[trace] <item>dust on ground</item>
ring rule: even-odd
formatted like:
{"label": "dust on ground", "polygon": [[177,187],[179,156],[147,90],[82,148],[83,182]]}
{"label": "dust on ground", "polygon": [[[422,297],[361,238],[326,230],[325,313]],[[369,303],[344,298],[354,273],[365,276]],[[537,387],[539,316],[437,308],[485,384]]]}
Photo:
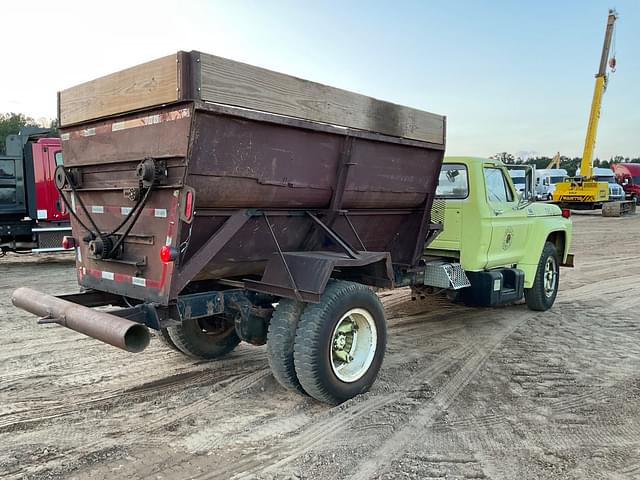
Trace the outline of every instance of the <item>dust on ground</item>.
{"label": "dust on ground", "polygon": [[269,372],[265,348],[240,345],[230,356],[218,361],[193,361],[165,347],[157,338],[143,354],[129,354],[58,326],[37,326],[34,317],[12,308],[9,298],[14,287],[27,286],[55,294],[76,291],[76,281],[70,257],[5,257],[0,262],[0,477],[14,479],[175,479],[516,479],[640,478],[640,217],[614,218],[587,215],[574,217],[574,246],[577,268],[561,270],[561,289],[555,307],[546,313],[531,312],[523,305],[490,309],[475,309],[452,305],[439,297],[412,303],[406,289],[381,294],[389,317],[389,341],[383,368],[371,391],[334,408],[281,389]]}

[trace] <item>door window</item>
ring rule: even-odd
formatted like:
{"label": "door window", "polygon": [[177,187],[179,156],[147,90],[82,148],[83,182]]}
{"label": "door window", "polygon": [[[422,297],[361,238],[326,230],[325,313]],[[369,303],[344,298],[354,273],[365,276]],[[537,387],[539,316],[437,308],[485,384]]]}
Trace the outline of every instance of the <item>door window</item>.
{"label": "door window", "polygon": [[484,170],[485,182],[488,201],[493,202],[513,202],[513,193],[510,188],[503,173],[502,169],[496,168],[485,168]]}
{"label": "door window", "polygon": [[467,197],[469,192],[468,177],[466,166],[461,164],[443,164],[440,172],[438,186],[436,190],[436,196],[441,198],[456,199],[463,199]]}

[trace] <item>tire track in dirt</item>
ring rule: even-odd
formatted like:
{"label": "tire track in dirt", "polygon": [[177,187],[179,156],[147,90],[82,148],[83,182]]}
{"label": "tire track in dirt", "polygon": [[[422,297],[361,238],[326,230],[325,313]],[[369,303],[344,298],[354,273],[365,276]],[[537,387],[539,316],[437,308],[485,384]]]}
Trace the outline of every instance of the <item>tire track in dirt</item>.
{"label": "tire track in dirt", "polygon": [[[150,448],[166,445],[167,437],[162,435],[156,435],[163,429],[171,429],[171,425],[186,421],[189,417],[202,412],[203,408],[207,408],[228,400],[234,396],[249,388],[269,375],[270,371],[267,367],[258,370],[254,368],[246,373],[242,373],[229,376],[222,376],[223,380],[212,384],[220,388],[207,396],[198,399],[191,404],[185,406],[177,413],[173,412],[162,416],[140,426],[136,430],[137,434],[143,439],[150,435],[152,440],[143,440],[139,445]],[[58,458],[66,461],[87,456],[87,452],[97,452],[107,450],[114,447],[114,439],[101,437],[91,442],[79,442],[78,447],[67,450]],[[139,400],[135,393],[147,394],[161,391],[166,388],[179,385],[182,390],[185,386],[178,381],[170,381],[157,385],[151,385],[147,388],[142,386],[136,387],[133,392],[127,392],[131,401]],[[14,478],[24,478],[24,471],[16,471]],[[197,373],[206,375],[206,371]],[[192,383],[191,387],[198,386]],[[202,386],[207,386],[205,382]],[[114,394],[114,398],[119,396]]]}
{"label": "tire track in dirt", "polygon": [[[366,410],[362,404],[355,404],[346,411],[335,413],[331,412],[333,417],[329,421],[316,424],[311,430],[304,430],[290,441],[297,446],[284,455],[276,453],[282,450],[281,445],[276,449],[275,462],[267,463],[263,459],[257,462],[250,459],[223,470],[219,470],[197,478],[201,480],[209,478],[228,478],[239,479],[248,478],[258,473],[276,473],[299,458],[307,452],[320,448],[329,444],[350,428],[354,421],[361,420],[367,414],[372,414],[388,405],[400,406],[404,403],[413,410],[419,402],[407,395],[408,391],[404,390],[391,395],[379,398],[373,398],[366,406]],[[446,361],[446,364],[439,365],[435,363],[426,370],[408,379],[408,384],[420,386],[421,383],[430,382],[459,362]],[[469,358],[469,352],[476,352],[476,339],[467,336],[466,342],[462,347],[467,354],[465,358]],[[465,328],[464,319],[458,319],[460,325],[453,328],[438,326],[438,333],[447,333]],[[474,326],[496,321],[489,319],[482,322],[474,322]],[[424,323],[422,334],[428,334],[433,332],[424,332]],[[419,393],[421,388],[413,389]],[[527,314],[527,318],[533,314]]]}
{"label": "tire track in dirt", "polygon": [[[257,474],[273,472],[289,464],[308,451],[321,445],[325,445],[338,437],[350,427],[354,421],[360,420],[366,415],[372,414],[388,405],[398,403],[406,397],[406,391],[399,391],[391,394],[379,395],[366,394],[344,403],[325,412],[318,418],[314,418],[310,421],[311,427],[307,425],[282,444],[275,446],[268,451],[261,452],[261,457],[267,456],[272,459],[271,463],[265,462],[264,458],[257,460],[253,458],[246,459],[222,469],[213,471],[193,479],[202,480],[216,478],[229,478],[238,479]],[[427,382],[438,376],[472,353],[474,347],[468,344],[454,348],[431,363],[422,371],[413,375],[410,384]]]}
{"label": "tire track in dirt", "polygon": [[[31,425],[33,426],[45,421],[56,418],[75,414],[84,409],[93,408],[106,408],[109,404],[126,402],[133,403],[171,391],[176,388],[180,390],[201,386],[214,385],[222,383],[229,379],[234,379],[238,373],[251,372],[256,369],[251,364],[259,363],[264,360],[264,354],[260,355],[255,351],[249,366],[245,365],[248,361],[244,358],[224,360],[224,368],[212,369],[210,363],[204,362],[196,365],[197,370],[190,370],[156,378],[140,384],[131,386],[121,391],[112,388],[112,393],[104,393],[74,402],[67,402],[47,407],[0,415],[0,433],[13,431],[21,426]],[[229,376],[225,371],[230,369],[237,374]]]}
{"label": "tire track in dirt", "polygon": [[381,473],[380,470],[391,464],[392,460],[404,452],[410,444],[422,435],[424,431],[434,423],[435,415],[450,406],[460,392],[474,377],[492,353],[500,346],[502,342],[531,318],[535,315],[527,312],[500,332],[496,333],[473,354],[464,363],[448,382],[439,389],[434,397],[424,406],[414,413],[408,425],[396,431],[372,454],[370,459],[364,461],[357,468],[357,472],[350,477],[354,480],[368,480]]}

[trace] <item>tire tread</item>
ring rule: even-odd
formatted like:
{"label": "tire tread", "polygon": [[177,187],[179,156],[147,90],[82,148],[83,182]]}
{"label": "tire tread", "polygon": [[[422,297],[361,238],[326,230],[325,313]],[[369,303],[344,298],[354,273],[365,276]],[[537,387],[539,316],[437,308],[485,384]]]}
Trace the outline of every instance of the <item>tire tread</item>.
{"label": "tire tread", "polygon": [[234,331],[226,337],[220,342],[216,342],[212,341],[204,348],[193,338],[195,334],[192,325],[183,324],[167,328],[167,332],[170,338],[178,349],[185,354],[194,358],[207,359],[213,359],[221,357],[231,352],[240,343],[240,339]]}
{"label": "tire tread", "polygon": [[525,290],[525,298],[528,308],[535,311],[545,311],[552,307],[555,298],[555,294],[550,304],[544,293],[544,270],[546,261],[549,256],[554,255],[558,266],[558,274],[556,282],[556,296],[559,285],[560,278],[559,273],[559,263],[556,247],[554,243],[547,241],[544,246],[537,266],[536,273],[532,288]]}
{"label": "tire tread", "polygon": [[[346,399],[335,396],[329,391],[323,383],[318,361],[319,352],[315,349],[321,342],[323,323],[327,315],[344,296],[351,295],[359,291],[372,294],[371,290],[364,285],[352,282],[332,280],[327,286],[321,298],[321,302],[317,304],[308,304],[303,312],[298,325],[294,348],[294,363],[299,382],[304,390],[311,396],[317,400],[332,404],[337,404]],[[381,310],[382,306],[377,296],[373,294]]]}
{"label": "tire tread", "polygon": [[300,317],[305,306],[303,302],[287,299],[281,299],[270,321],[267,337],[267,358],[273,374],[276,379],[285,389],[303,394],[306,394],[299,381],[295,370],[293,353],[296,331]]}

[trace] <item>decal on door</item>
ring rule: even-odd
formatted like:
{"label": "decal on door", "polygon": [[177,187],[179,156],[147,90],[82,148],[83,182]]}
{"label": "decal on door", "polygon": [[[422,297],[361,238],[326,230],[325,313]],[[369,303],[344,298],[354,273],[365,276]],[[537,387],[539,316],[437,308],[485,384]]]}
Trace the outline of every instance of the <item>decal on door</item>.
{"label": "decal on door", "polygon": [[513,245],[514,229],[511,227],[507,227],[505,230],[505,235],[503,241],[503,250],[507,250]]}

